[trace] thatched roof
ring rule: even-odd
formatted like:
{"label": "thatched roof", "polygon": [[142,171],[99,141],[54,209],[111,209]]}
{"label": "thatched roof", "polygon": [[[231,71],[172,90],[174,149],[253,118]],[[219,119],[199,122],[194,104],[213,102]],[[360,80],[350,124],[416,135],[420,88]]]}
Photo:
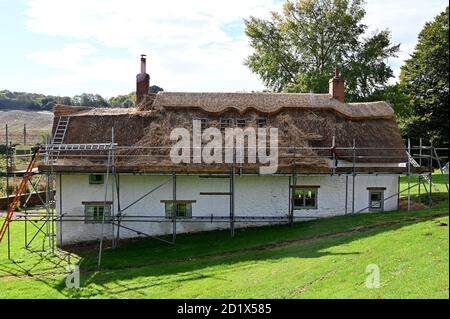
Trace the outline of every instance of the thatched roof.
{"label": "thatched roof", "polygon": [[[172,128],[183,127],[191,131],[193,118],[207,119],[207,126],[219,127],[221,118],[246,119],[246,126],[257,127],[257,118],[263,116],[267,118],[267,126],[279,128],[280,166],[287,168],[292,167],[315,170],[329,169],[330,149],[321,150],[317,148],[330,148],[334,135],[336,147],[352,147],[354,139],[356,143],[356,162],[379,163],[397,163],[406,161],[404,145],[397,126],[392,108],[385,102],[364,103],[342,103],[332,98],[327,94],[286,94],[264,93],[173,93],[161,92],[155,95],[151,95],[135,108],[129,109],[107,109],[63,106],[58,104],[54,110],[54,130],[59,116],[71,116],[64,143],[69,144],[98,143],[111,143],[111,130],[114,126],[114,140],[119,146],[118,155],[116,164],[124,171],[138,171],[143,170],[170,171],[172,165],[169,156],[169,148],[172,144],[169,138]],[[66,167],[78,167],[82,170],[95,162],[91,157],[84,157],[83,161],[73,158],[64,158],[63,153],[57,164],[59,171]],[[182,166],[185,171],[221,170],[217,167]],[[352,150],[339,150],[338,154],[341,161],[345,160],[352,161]],[[375,150],[370,148],[387,148],[384,150]],[[294,147],[304,148],[295,151]],[[246,164],[249,170],[255,169]],[[153,150],[149,147],[161,147]]]}
{"label": "thatched roof", "polygon": [[332,110],[346,117],[354,119],[364,119],[383,118],[392,119],[394,115],[393,109],[385,102],[357,103],[342,103],[335,99],[332,99],[329,94],[304,94],[282,93],[193,93],[171,92],[159,92],[152,103],[144,103],[137,107],[142,111],[161,107],[168,108],[190,108],[199,109],[212,114],[220,114],[234,110],[242,114],[251,110],[267,114],[276,114],[283,110],[291,109]]}

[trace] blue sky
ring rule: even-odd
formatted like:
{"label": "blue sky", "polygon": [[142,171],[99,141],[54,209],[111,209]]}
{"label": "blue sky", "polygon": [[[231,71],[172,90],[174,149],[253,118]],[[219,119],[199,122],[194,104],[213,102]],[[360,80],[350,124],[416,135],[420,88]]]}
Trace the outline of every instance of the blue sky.
{"label": "blue sky", "polygon": [[[283,0],[230,0],[226,1],[206,0],[76,0],[0,0],[0,89],[70,96],[84,92],[101,94],[108,97],[133,91],[135,84],[135,76],[139,69],[139,54],[146,53],[149,57],[148,66],[152,84],[160,85],[167,91],[243,91],[260,90],[264,88],[260,80],[242,64],[251,51],[245,38],[242,19],[251,15],[266,18],[271,10],[280,10]],[[447,0],[367,0],[365,22],[371,30],[390,28],[392,33],[393,43],[402,43],[399,57],[388,61],[398,76],[401,63],[412,52],[424,23],[431,20],[447,6]]]}

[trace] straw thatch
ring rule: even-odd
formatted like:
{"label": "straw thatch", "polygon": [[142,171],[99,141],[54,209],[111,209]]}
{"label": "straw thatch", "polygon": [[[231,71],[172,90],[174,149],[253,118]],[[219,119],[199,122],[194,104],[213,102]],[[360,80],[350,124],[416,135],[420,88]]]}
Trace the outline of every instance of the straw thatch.
{"label": "straw thatch", "polygon": [[[111,131],[114,126],[114,142],[118,144],[116,164],[123,170],[135,171],[140,169],[169,170],[172,166],[169,156],[169,148],[172,144],[169,138],[172,128],[183,127],[192,132],[192,119],[207,119],[207,127],[219,127],[221,118],[246,119],[246,126],[257,127],[257,118],[267,117],[267,127],[276,127],[279,131],[279,161],[281,167],[293,167],[315,169],[319,170],[329,168],[330,150],[304,149],[294,151],[295,147],[330,148],[334,135],[336,147],[352,147],[354,139],[357,146],[355,162],[380,163],[397,163],[406,161],[404,145],[397,126],[392,108],[385,102],[345,104],[331,98],[326,94],[221,93],[170,93],[162,92],[144,99],[135,109],[95,109],[57,105],[54,111],[55,117],[54,130],[59,116],[70,116],[70,122],[64,143],[71,144],[94,143],[108,143],[112,141]],[[185,171],[221,170],[218,166],[183,165]],[[58,165],[63,166],[86,166],[86,156],[82,164],[73,158],[63,159],[62,155]],[[338,157],[342,160],[353,161],[353,150],[338,150]],[[383,150],[364,149],[360,148],[387,148]],[[253,166],[246,164],[246,169],[253,170]]]}

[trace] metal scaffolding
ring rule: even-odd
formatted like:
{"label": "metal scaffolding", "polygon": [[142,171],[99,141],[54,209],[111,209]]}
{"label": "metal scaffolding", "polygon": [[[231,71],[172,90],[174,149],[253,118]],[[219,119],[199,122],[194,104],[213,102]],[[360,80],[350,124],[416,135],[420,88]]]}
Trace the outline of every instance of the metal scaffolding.
{"label": "metal scaffolding", "polygon": [[[354,139],[351,147],[338,147],[333,136],[331,147],[289,147],[293,163],[291,172],[273,175],[289,177],[289,199],[288,210],[285,215],[261,216],[257,214],[250,216],[236,214],[235,201],[235,190],[236,176],[258,176],[258,173],[244,173],[245,165],[240,163],[236,171],[236,152],[233,153],[233,163],[229,165],[229,172],[213,173],[197,173],[177,172],[176,166],[162,173],[126,173],[118,171],[116,165],[118,159],[125,155],[118,154],[119,150],[131,150],[137,148],[118,146],[114,140],[114,128],[111,129],[111,142],[100,144],[66,144],[51,142],[40,146],[47,170],[35,172],[30,180],[31,192],[27,194],[23,205],[24,211],[16,214],[14,221],[25,221],[25,245],[26,249],[35,241],[39,234],[43,235],[42,249],[49,248],[52,253],[63,252],[63,224],[73,222],[85,222],[84,216],[63,212],[62,191],[62,173],[54,170],[55,163],[62,158],[87,158],[94,157],[98,160],[98,151],[106,152],[104,162],[96,167],[106,176],[103,202],[106,206],[109,193],[113,199],[108,221],[103,213],[98,241],[98,267],[101,268],[102,253],[104,249],[105,227],[111,226],[111,244],[113,248],[119,246],[121,230],[125,230],[172,245],[176,243],[177,225],[180,221],[176,214],[177,194],[177,177],[188,176],[219,177],[229,179],[229,191],[204,193],[202,195],[229,196],[229,216],[192,216],[188,219],[183,219],[182,223],[229,223],[231,238],[235,235],[236,223],[282,223],[290,225],[299,220],[317,219],[317,216],[308,217],[294,216],[294,197],[291,190],[297,186],[298,177],[313,176],[345,176],[345,201],[344,214],[357,214],[370,208],[369,206],[356,211],[355,204],[355,187],[357,176],[371,176],[394,175],[408,177],[408,187],[382,199],[382,203],[394,197],[400,198],[400,194],[407,192],[408,210],[410,209],[411,189],[418,186],[420,193],[422,185],[432,206],[432,179],[433,165],[437,164],[443,174],[441,159],[448,158],[447,149],[437,148],[431,144],[425,147],[421,138],[419,146],[412,146],[408,139],[407,144],[407,155],[409,159],[404,170],[396,172],[375,172],[361,170],[357,165],[357,160],[361,161],[380,158],[389,158],[389,156],[365,156],[357,155],[357,151],[387,151],[396,149],[357,147]],[[128,174],[147,176],[163,176],[168,177],[162,183],[153,188],[123,208],[120,198],[120,177]],[[125,213],[132,207],[162,187],[172,184],[172,213],[170,217],[147,214],[130,215]],[[314,172],[302,171],[297,164],[297,160],[301,159],[300,152],[314,150],[321,151],[321,155],[305,157],[331,160],[332,165],[329,172]],[[172,240],[146,233],[133,227],[132,223],[172,223]],[[21,175],[11,165],[14,156],[6,128],[6,167],[5,171],[8,207],[9,199],[10,178]],[[40,199],[46,212],[28,211],[28,202],[35,193]],[[37,184],[45,180],[45,199],[41,198]],[[57,190],[59,199],[58,214],[55,214],[55,194]],[[419,182],[411,186],[411,176],[419,176]],[[8,244],[8,257],[10,257],[10,233],[8,228],[7,238]],[[144,149],[155,150],[168,149],[163,147],[144,147]],[[338,162],[343,160],[350,165],[340,168]],[[28,238],[30,228],[35,230],[35,234]],[[338,156],[338,152],[346,152],[352,155]],[[351,195],[348,190],[350,181],[352,185]],[[439,152],[446,152],[445,156],[438,156]],[[59,246],[55,243],[58,234]],[[59,184],[55,185],[57,175]],[[60,229],[57,235],[56,226]]]}

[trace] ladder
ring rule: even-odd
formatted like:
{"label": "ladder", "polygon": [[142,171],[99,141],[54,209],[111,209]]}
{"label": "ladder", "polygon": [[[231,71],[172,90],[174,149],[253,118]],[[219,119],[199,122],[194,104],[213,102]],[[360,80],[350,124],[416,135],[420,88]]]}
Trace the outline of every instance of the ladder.
{"label": "ladder", "polygon": [[[71,117],[65,116],[60,116],[56,128],[55,133],[52,139],[51,145],[59,145],[63,143],[67,130],[70,118]],[[59,150],[56,154],[53,154],[52,158],[53,160],[57,160],[59,156],[60,152]]]}
{"label": "ladder", "polygon": [[21,197],[25,190],[25,188],[28,182],[33,175],[33,170],[37,165],[41,149],[37,148],[33,154],[32,158],[27,168],[19,187],[16,191],[13,201],[10,203],[6,217],[0,229],[0,242],[1,242],[12,220],[16,208],[20,205],[20,201]]}
{"label": "ladder", "polygon": [[[112,144],[110,143],[96,143],[92,144],[55,144],[50,146],[51,151],[73,151],[84,150],[89,151],[104,150],[108,150],[111,148]],[[113,145],[117,145],[118,144],[113,144]]]}
{"label": "ladder", "polygon": [[67,131],[67,128],[69,123],[70,117],[66,116],[60,116],[58,122],[51,144],[62,144],[64,140],[65,135]]}

